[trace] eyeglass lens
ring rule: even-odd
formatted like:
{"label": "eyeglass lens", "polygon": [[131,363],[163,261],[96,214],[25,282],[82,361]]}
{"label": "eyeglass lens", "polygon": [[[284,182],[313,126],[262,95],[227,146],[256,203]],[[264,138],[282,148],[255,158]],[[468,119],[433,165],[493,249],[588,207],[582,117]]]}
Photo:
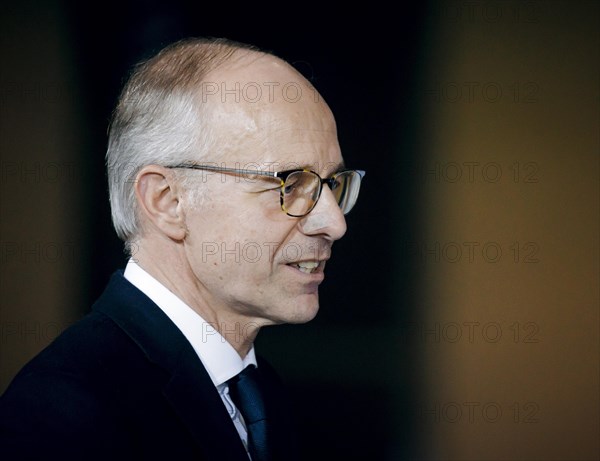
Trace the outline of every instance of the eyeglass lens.
{"label": "eyeglass lens", "polygon": [[[319,198],[319,194],[321,185],[321,180],[316,174],[306,171],[298,171],[290,174],[287,178],[283,187],[282,197],[284,210],[290,215],[295,216],[302,216],[311,211]],[[360,186],[361,178],[359,174],[353,171],[347,171],[337,174],[329,184],[335,198],[343,213],[346,214],[351,210],[356,202]]]}

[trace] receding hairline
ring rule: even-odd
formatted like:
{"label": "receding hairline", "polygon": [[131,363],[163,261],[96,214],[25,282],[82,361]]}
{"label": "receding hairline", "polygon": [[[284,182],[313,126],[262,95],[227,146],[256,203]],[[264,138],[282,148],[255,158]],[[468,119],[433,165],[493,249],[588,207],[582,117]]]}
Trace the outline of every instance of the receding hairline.
{"label": "receding hairline", "polygon": [[136,83],[144,83],[151,79],[155,89],[171,90],[178,89],[190,89],[201,83],[208,75],[223,67],[232,66],[245,58],[258,58],[262,56],[272,56],[277,59],[282,60],[269,51],[263,50],[253,45],[222,38],[190,38],[181,40],[167,46],[151,57],[135,66],[128,86],[136,86]]}

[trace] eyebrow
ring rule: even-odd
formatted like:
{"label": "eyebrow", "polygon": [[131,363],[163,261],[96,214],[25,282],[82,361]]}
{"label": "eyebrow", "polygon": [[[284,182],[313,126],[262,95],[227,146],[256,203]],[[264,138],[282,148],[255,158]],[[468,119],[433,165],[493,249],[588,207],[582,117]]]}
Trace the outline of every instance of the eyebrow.
{"label": "eyebrow", "polygon": [[[324,164],[328,166],[334,165],[334,169],[332,170],[327,169],[326,171],[332,171],[324,175],[326,176],[330,176],[334,174],[338,173],[347,169],[343,160],[340,162],[336,164],[332,162]],[[312,168],[316,165],[314,164],[299,164],[297,169],[304,169],[313,171]],[[316,166],[320,165],[317,161]],[[289,170],[282,170],[285,171],[291,171]]]}
{"label": "eyebrow", "polygon": [[[268,171],[257,169],[244,169],[220,167],[214,165],[198,163],[188,163],[183,163],[172,165],[166,165],[165,168],[189,168],[199,170],[222,172],[227,172],[250,175],[256,175],[273,178],[279,178],[279,173],[282,173],[301,170],[307,170],[312,171],[312,164],[303,164],[305,165],[298,164],[296,168],[274,171]],[[331,173],[324,175],[326,178],[346,169],[343,161],[335,165],[336,167]]]}

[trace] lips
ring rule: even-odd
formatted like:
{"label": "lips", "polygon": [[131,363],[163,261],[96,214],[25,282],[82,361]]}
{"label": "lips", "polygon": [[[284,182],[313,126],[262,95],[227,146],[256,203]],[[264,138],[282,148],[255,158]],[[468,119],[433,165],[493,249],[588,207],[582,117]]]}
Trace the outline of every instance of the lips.
{"label": "lips", "polygon": [[313,246],[308,246],[306,250],[301,250],[300,245],[295,245],[297,253],[295,258],[292,259],[284,258],[292,252],[282,251],[284,257],[282,262],[288,267],[306,276],[312,276],[311,280],[323,279],[324,273],[324,268],[331,255],[331,246],[323,244],[318,246],[312,245]]}
{"label": "lips", "polygon": [[309,274],[317,271],[318,268],[321,263],[318,261],[303,261],[301,262],[288,264],[291,266],[296,268],[301,272]]}
{"label": "lips", "polygon": [[324,276],[324,269],[328,258],[324,259],[316,260],[309,260],[297,261],[291,262],[286,264],[286,266],[298,272],[307,276],[318,277],[322,279]]}

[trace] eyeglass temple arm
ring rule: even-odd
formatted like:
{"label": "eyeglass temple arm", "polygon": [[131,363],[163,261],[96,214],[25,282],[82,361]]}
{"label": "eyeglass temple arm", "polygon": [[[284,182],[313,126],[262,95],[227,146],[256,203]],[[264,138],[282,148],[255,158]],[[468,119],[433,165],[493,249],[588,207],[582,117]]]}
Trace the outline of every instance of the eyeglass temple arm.
{"label": "eyeglass temple arm", "polygon": [[[271,177],[281,179],[285,179],[285,176],[294,171],[299,171],[301,170],[296,170],[273,172],[258,170],[238,169],[205,165],[184,163],[180,164],[167,166],[167,168],[186,168],[191,169],[212,171],[221,172],[227,172],[250,175],[255,175]],[[360,175],[361,179],[365,176],[366,172],[363,170],[348,170],[353,171]]]}
{"label": "eyeglass temple arm", "polygon": [[208,165],[188,164],[184,163],[185,164],[170,165],[166,168],[182,168],[191,169],[212,171],[219,172],[227,172],[250,175],[257,175],[277,178],[278,172],[272,172],[257,170],[238,169],[222,167],[219,167]]}

